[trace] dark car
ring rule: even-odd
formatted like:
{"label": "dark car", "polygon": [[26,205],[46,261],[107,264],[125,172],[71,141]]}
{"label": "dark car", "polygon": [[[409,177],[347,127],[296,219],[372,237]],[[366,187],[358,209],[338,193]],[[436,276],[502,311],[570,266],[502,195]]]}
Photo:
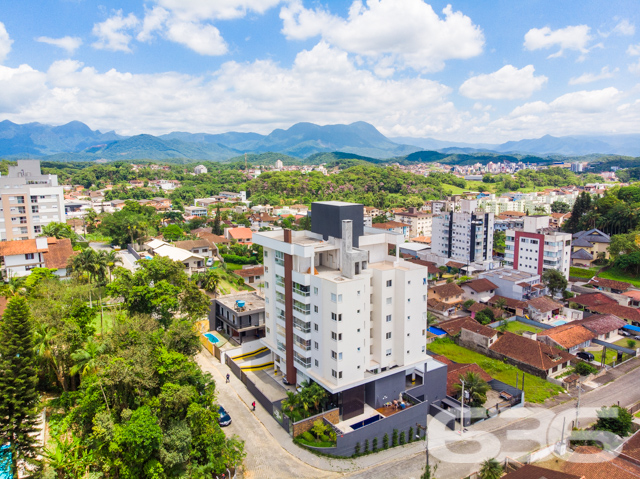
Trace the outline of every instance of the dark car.
{"label": "dark car", "polygon": [[218,422],[221,427],[224,427],[230,425],[232,421],[230,416],[222,406],[220,406],[219,409],[219,417]]}
{"label": "dark car", "polygon": [[592,353],[583,351],[582,352],[578,352],[576,355],[577,357],[586,361],[592,361],[594,360],[594,356]]}

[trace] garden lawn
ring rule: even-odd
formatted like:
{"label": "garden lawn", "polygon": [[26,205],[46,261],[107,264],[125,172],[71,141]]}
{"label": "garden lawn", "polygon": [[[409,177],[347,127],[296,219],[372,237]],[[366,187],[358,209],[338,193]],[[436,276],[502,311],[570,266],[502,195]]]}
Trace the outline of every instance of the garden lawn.
{"label": "garden lawn", "polygon": [[[450,340],[446,339],[437,339],[429,345],[429,350],[437,354],[443,355],[449,359],[458,363],[475,363],[487,372],[493,378],[515,387],[516,379],[516,375],[520,375],[522,379],[522,371],[515,367],[498,360],[490,358],[474,351],[469,350],[457,345]],[[525,400],[532,403],[542,403],[546,399],[563,392],[563,388],[550,383],[540,378],[524,372],[525,377]]]}
{"label": "garden lawn", "polygon": [[[617,359],[617,352],[612,349],[607,349],[606,357],[605,362],[606,364],[610,364],[615,360]],[[594,360],[599,363],[601,362],[602,356],[602,350],[598,351],[590,351],[594,356]]]}
{"label": "garden lawn", "polygon": [[586,268],[574,267],[570,267],[570,277],[576,277],[588,279],[592,278],[598,272],[599,268]]}
{"label": "garden lawn", "polygon": [[450,193],[455,195],[457,194],[461,194],[465,191],[469,191],[467,190],[453,185],[442,183],[443,192],[444,191],[450,191]]}
{"label": "garden lawn", "polygon": [[636,340],[632,337],[626,337],[624,338],[616,341],[611,344],[613,344],[627,348],[629,348],[628,344],[627,343],[628,340],[632,340],[635,341],[636,345],[632,348],[629,349],[633,349],[639,346],[640,345],[640,341]]}
{"label": "garden lawn", "polygon": [[610,269],[599,273],[598,276],[607,279],[626,282],[631,284],[637,287],[640,287],[640,279],[635,275],[616,269],[612,268]]}
{"label": "garden lawn", "polygon": [[513,321],[508,323],[507,327],[507,331],[520,335],[526,331],[537,333],[542,331],[542,329],[531,326],[517,321]]}
{"label": "garden lawn", "polygon": [[227,269],[231,271],[240,270],[243,268],[243,265],[239,264],[231,263],[226,263]]}

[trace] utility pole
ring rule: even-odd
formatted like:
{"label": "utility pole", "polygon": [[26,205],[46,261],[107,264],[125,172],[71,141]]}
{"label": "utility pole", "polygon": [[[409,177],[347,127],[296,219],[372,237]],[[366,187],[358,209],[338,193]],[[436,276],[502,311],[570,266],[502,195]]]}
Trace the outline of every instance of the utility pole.
{"label": "utility pole", "polygon": [[462,388],[461,401],[460,428],[460,434],[462,435],[464,427],[464,408],[465,388],[465,384],[464,380],[461,379]]}
{"label": "utility pole", "polygon": [[581,385],[581,381],[578,381],[578,397],[576,405],[576,428],[578,428],[578,421],[580,405],[581,397],[581,392],[582,390]]}

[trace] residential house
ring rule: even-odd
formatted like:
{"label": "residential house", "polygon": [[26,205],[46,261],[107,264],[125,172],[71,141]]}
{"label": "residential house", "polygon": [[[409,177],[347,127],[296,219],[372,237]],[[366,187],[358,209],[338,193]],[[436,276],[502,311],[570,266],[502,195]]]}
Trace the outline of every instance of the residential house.
{"label": "residential house", "polygon": [[591,475],[587,476],[580,474],[570,474],[565,472],[544,468],[530,464],[526,464],[521,467],[502,476],[501,479],[578,479],[587,479],[587,477],[591,478]]}
{"label": "residential house", "polygon": [[638,290],[630,290],[632,291],[627,291],[621,294],[630,298],[629,306],[634,307],[640,307],[640,291]]}
{"label": "residential house", "polygon": [[593,285],[598,290],[612,293],[621,294],[629,290],[632,286],[630,283],[596,277],[594,277],[589,280],[589,284]]}
{"label": "residential house", "polygon": [[270,215],[264,212],[259,213],[255,213],[250,216],[249,219],[252,228],[256,230],[265,227],[269,227],[273,225],[273,224],[278,218]]}
{"label": "residential house", "polygon": [[42,267],[56,270],[54,274],[61,277],[67,277],[67,264],[70,257],[74,255],[71,240],[67,238],[58,239],[53,237],[38,237],[34,239],[18,240],[0,242],[0,256],[4,260],[2,269],[4,278],[29,276],[31,269]]}
{"label": "residential house", "polygon": [[412,242],[417,243],[419,243],[427,245],[431,245],[431,236],[419,236],[412,238]]}
{"label": "residential house", "polygon": [[185,207],[184,208],[185,216],[203,217],[207,217],[208,215],[208,211],[206,207],[196,206],[187,206]]}
{"label": "residential house", "polygon": [[481,278],[474,280],[465,282],[460,285],[464,293],[464,299],[472,299],[476,301],[485,303],[494,296],[498,287],[488,279]]}
{"label": "residential house", "polygon": [[112,200],[111,203],[111,207],[112,207],[116,210],[121,210],[123,209],[125,205],[125,201],[123,200]]}
{"label": "residential house", "polygon": [[205,174],[208,172],[207,168],[203,165],[199,165],[195,167],[194,168],[194,174],[197,175],[201,174]]}
{"label": "residential house", "polygon": [[509,313],[519,316],[524,316],[527,311],[527,304],[526,302],[498,295],[495,295],[486,302],[491,306],[494,307],[500,302],[504,303],[504,309]]}
{"label": "residential house", "polygon": [[214,246],[206,239],[200,239],[196,240],[191,240],[175,241],[174,246],[208,258],[212,257],[214,253]]}
{"label": "residential house", "polygon": [[502,309],[489,306],[488,304],[476,302],[466,308],[471,314],[471,317],[475,319],[477,313],[486,309],[490,309],[496,319],[497,320],[505,316],[506,312]]}
{"label": "residential house", "polygon": [[596,334],[576,322],[571,322],[542,331],[537,334],[537,340],[543,342],[548,345],[553,347],[560,348],[572,354],[574,354],[580,350],[590,346],[592,340],[596,338]]}
{"label": "residential house", "polygon": [[436,281],[438,278],[441,272],[435,263],[418,259],[407,259],[407,261],[427,267],[427,277],[428,281]]}
{"label": "residential house", "polygon": [[262,281],[264,274],[264,266],[245,265],[242,269],[233,271],[235,274],[242,277],[246,283],[250,284],[255,283]]}
{"label": "residential house", "polygon": [[408,257],[412,258],[417,259],[419,258],[418,253],[430,250],[430,247],[431,246],[419,243],[408,242],[399,246],[400,250],[400,255],[406,258]]}
{"label": "residential house", "polygon": [[102,191],[91,191],[89,194],[92,203],[102,203],[104,200],[104,192]]}
{"label": "residential house", "polygon": [[410,234],[410,225],[405,223],[401,223],[396,221],[390,221],[382,223],[375,223],[371,226],[376,229],[384,230],[396,233],[401,234],[408,239]]}
{"label": "residential house", "polygon": [[597,335],[594,339],[604,341],[613,342],[623,338],[618,332],[623,329],[623,327],[627,325],[626,321],[612,314],[596,314],[577,322],[582,326]]}
{"label": "residential house", "polygon": [[477,375],[482,379],[487,382],[491,381],[493,378],[480,367],[476,364],[455,363],[444,356],[438,355],[434,355],[433,358],[447,366],[447,396],[457,398],[460,394],[461,379],[468,373],[473,373]]}
{"label": "residential house", "polygon": [[571,265],[574,266],[583,267],[587,268],[591,267],[593,262],[596,258],[590,253],[585,249],[577,249],[571,253]]}
{"label": "residential house", "polygon": [[150,203],[150,206],[154,207],[157,211],[165,211],[170,209],[171,205],[171,200],[167,198],[159,197],[153,197]]}
{"label": "residential house", "polygon": [[545,296],[532,299],[527,301],[527,307],[530,319],[544,323],[550,322],[556,316],[562,313],[563,309],[563,305],[554,301],[550,298]]}
{"label": "residential house", "polygon": [[510,332],[505,332],[499,336],[490,348],[493,357],[502,359],[524,371],[539,377],[544,378],[550,375],[558,373],[566,369],[569,365],[574,356],[563,350],[548,345],[542,342],[524,337]]}
{"label": "residential house", "polygon": [[188,273],[190,274],[205,267],[205,256],[171,245],[163,241],[157,239],[153,239],[144,244],[152,255],[157,255],[162,257],[166,257],[174,261],[182,263],[185,267]]}
{"label": "residential house", "polygon": [[[597,229],[590,229],[592,230],[578,232],[572,235],[572,249],[573,253],[583,250],[592,258],[588,265],[589,267],[592,262],[599,258],[608,259],[610,258],[608,247],[609,247],[611,240],[610,236]],[[583,253],[581,257],[587,257]],[[583,260],[583,265],[587,265]]]}
{"label": "residential house", "polygon": [[604,450],[594,446],[579,446],[575,448],[573,453],[563,465],[563,472],[584,477],[588,479],[605,479],[609,478],[622,479],[637,479],[640,475],[640,467],[635,458],[624,453],[624,445],[623,448],[623,454],[619,456],[615,453]]}
{"label": "residential house", "polygon": [[502,296],[520,301],[524,301],[545,295],[546,288],[541,282],[539,274],[508,268],[507,267],[486,271],[479,274],[480,278],[487,279],[497,286],[496,294]]}
{"label": "residential house", "polygon": [[134,187],[138,187],[140,188],[144,186],[144,181],[140,180],[132,180],[128,182],[130,183],[129,184]]}
{"label": "residential house", "polygon": [[447,316],[456,311],[463,302],[463,297],[464,291],[454,282],[435,286],[430,286],[428,292],[429,297],[428,302],[428,308],[442,313]]}
{"label": "residential house", "polygon": [[548,216],[550,216],[550,221],[549,226],[558,229],[571,217],[571,213],[570,212],[568,213],[552,213]]}
{"label": "residential house", "polygon": [[199,238],[208,240],[211,244],[216,245],[227,245],[231,244],[231,240],[222,236],[216,235],[211,232],[211,228],[198,228],[191,231],[191,233],[196,235]]}
{"label": "residential house", "polygon": [[253,234],[250,228],[244,227],[239,227],[235,228],[224,228],[224,236],[231,240],[235,240],[239,243],[246,244],[251,244]]}
{"label": "residential house", "polygon": [[592,306],[586,309],[592,312],[600,314],[612,314],[626,321],[630,324],[636,326],[640,326],[640,310],[630,307],[617,304],[600,304],[602,305]]}
{"label": "residential house", "polygon": [[241,344],[245,342],[256,340],[265,336],[265,299],[254,292],[245,292],[243,293],[223,296],[219,297],[212,301],[211,309],[209,314],[210,330],[214,330],[221,331],[228,335],[235,341]]}

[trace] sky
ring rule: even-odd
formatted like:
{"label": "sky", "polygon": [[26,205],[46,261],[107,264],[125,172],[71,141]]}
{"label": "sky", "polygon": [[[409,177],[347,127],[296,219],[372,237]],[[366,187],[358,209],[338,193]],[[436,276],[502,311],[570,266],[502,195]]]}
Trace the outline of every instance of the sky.
{"label": "sky", "polygon": [[412,137],[474,143],[495,143],[544,136],[623,134],[640,133],[640,6],[638,0],[467,0],[455,2],[403,0],[314,1],[306,0],[21,0],[0,0],[0,119],[21,123],[35,122],[58,125],[77,120],[102,131],[114,130],[124,135],[178,131],[221,133],[231,131],[266,133],[304,121],[323,125],[367,121],[389,137]]}

